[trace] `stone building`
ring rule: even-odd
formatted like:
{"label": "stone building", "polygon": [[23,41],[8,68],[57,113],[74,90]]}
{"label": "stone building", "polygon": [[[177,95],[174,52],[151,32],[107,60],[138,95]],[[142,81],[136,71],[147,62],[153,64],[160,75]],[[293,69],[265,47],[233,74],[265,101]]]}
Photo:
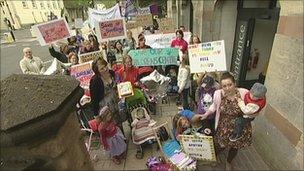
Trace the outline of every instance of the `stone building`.
{"label": "stone building", "polygon": [[250,88],[253,83],[258,81],[264,82],[268,89],[267,98],[268,103],[262,115],[255,119],[254,124],[254,145],[257,150],[272,169],[283,169],[296,170],[303,169],[303,5],[303,1],[299,0],[290,1],[278,0],[267,0],[263,1],[255,0],[238,0],[234,1],[218,0],[206,0],[202,1],[194,0],[168,0],[168,16],[174,19],[176,27],[183,25],[193,33],[198,35],[203,42],[219,40],[225,40],[226,60],[228,70],[235,74],[239,86]]}

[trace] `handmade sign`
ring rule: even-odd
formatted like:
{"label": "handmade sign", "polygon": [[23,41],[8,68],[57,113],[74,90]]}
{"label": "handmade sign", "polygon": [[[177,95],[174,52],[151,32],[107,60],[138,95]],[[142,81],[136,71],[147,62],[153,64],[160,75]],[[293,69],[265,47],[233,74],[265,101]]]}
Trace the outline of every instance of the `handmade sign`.
{"label": "handmade sign", "polygon": [[132,29],[137,27],[137,25],[135,21],[128,21],[126,24],[126,28],[128,29]]}
{"label": "handmade sign", "polygon": [[75,21],[75,28],[83,28],[84,27],[82,18],[76,18]]}
{"label": "handmade sign", "polygon": [[124,17],[119,19],[107,20],[99,22],[97,22],[96,31],[99,41],[115,40],[120,39],[124,39],[126,36],[126,29]]}
{"label": "handmade sign", "polygon": [[94,60],[95,59],[102,58],[103,60],[103,52],[101,51],[94,51],[96,52],[92,52],[81,54],[79,56],[79,63],[83,63]]}
{"label": "handmade sign", "polygon": [[190,65],[190,69],[191,73],[211,72],[216,71],[225,71],[227,70],[226,65],[226,60],[225,51],[224,40],[219,41],[209,42],[208,42],[195,45],[189,45],[188,48],[189,59]]}
{"label": "handmade sign", "polygon": [[80,81],[80,85],[83,89],[87,90],[89,89],[89,85],[91,77],[95,74],[94,73],[92,69],[92,61],[88,62],[72,66],[70,69],[70,75],[74,77],[79,81]]}
{"label": "handmade sign", "polygon": [[150,9],[150,7],[146,7],[142,8],[138,8],[137,10],[137,13],[138,15],[151,14]]}
{"label": "handmade sign", "polygon": [[117,86],[119,98],[133,96],[134,94],[133,89],[131,84],[132,83],[128,81],[128,82],[119,83]]}
{"label": "handmade sign", "polygon": [[41,46],[44,46],[55,42],[60,40],[65,39],[71,36],[71,35],[67,22],[63,19],[57,19],[59,20],[54,20],[44,23],[36,25],[32,27],[36,33],[37,34],[37,38]]}
{"label": "handmade sign", "polygon": [[181,135],[181,144],[182,148],[186,154],[190,155],[189,156],[199,160],[208,161],[216,161],[216,157],[215,152],[213,140],[212,136],[198,135]]}
{"label": "handmade sign", "polygon": [[168,65],[177,65],[177,59],[179,54],[177,48],[160,48],[158,49],[148,49],[136,50],[132,50],[128,53],[132,58],[135,66],[149,66]]}
{"label": "handmade sign", "polygon": [[90,8],[88,8],[88,14],[91,27],[95,27],[95,23],[106,20],[121,18],[121,16],[119,4],[116,4],[116,5],[108,9],[104,10],[98,10]]}
{"label": "handmade sign", "polygon": [[143,15],[138,15],[136,16],[136,20],[137,26],[148,26],[153,25],[152,15],[150,14],[145,14]]}
{"label": "handmade sign", "polygon": [[[175,33],[169,33],[165,34],[157,34],[145,35],[146,44],[153,48],[164,48],[171,47],[171,44],[172,40],[176,38],[176,37]],[[184,40],[188,42],[188,44],[191,36],[191,33],[189,32],[184,32]]]}
{"label": "handmade sign", "polygon": [[160,27],[159,28],[161,32],[166,33],[174,32],[174,26],[173,19],[171,18],[163,18],[165,19],[160,19],[159,21],[159,25]]}

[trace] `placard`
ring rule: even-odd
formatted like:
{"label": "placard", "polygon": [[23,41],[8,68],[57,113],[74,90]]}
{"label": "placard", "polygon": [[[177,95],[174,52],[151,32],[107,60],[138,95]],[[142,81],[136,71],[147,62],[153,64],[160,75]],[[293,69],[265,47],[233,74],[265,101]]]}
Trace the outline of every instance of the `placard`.
{"label": "placard", "polygon": [[91,61],[89,62],[88,62],[72,66],[70,69],[70,75],[74,77],[79,81],[80,81],[80,87],[81,87],[86,90],[90,89],[89,88],[89,85],[91,77],[95,74],[94,73],[92,69],[92,61]]}
{"label": "placard", "polygon": [[126,38],[126,29],[124,17],[119,19],[107,20],[99,22],[97,22],[96,31],[99,41],[99,42],[104,41],[122,39]]}
{"label": "placard", "polygon": [[103,56],[103,52],[101,51],[96,51],[94,52],[85,53],[83,54],[79,54],[79,63],[83,63],[94,60],[95,59],[100,58],[104,59]]}
{"label": "placard", "polygon": [[164,33],[167,33],[174,32],[174,23],[172,18],[162,18],[164,19],[160,19],[159,22],[159,30]]}
{"label": "placard", "polygon": [[143,26],[141,27],[145,26],[149,26],[153,25],[152,15],[150,14],[146,14],[142,15],[138,15],[136,16],[136,20],[137,26]]}
{"label": "placard", "polygon": [[128,29],[132,29],[137,28],[137,23],[134,21],[128,21],[126,24],[126,28]]}
{"label": "placard", "polygon": [[124,82],[117,84],[117,86],[119,98],[133,96],[134,94],[131,82],[127,81],[129,82]]}
{"label": "placard", "polygon": [[[168,33],[166,34],[155,34],[145,35],[146,45],[148,45],[153,48],[166,48],[171,47],[171,43],[173,39],[177,38],[176,37],[175,33]],[[184,40],[187,41],[188,44],[191,36],[191,33],[189,32],[184,32]]]}
{"label": "placard", "polygon": [[134,65],[137,66],[149,66],[168,65],[177,65],[177,60],[179,53],[177,48],[161,48],[157,49],[149,49],[135,50],[131,50],[128,54],[132,57]]}
{"label": "placard", "polygon": [[32,27],[36,32],[37,36],[37,38],[41,46],[50,45],[48,44],[54,43],[60,40],[65,39],[71,36],[71,33],[67,23],[64,19],[57,19],[59,20],[54,20],[44,23],[36,25]]}
{"label": "placard", "polygon": [[214,145],[212,136],[198,135],[181,135],[181,144],[182,148],[186,154],[190,155],[189,156],[199,160],[213,162],[211,161],[216,161],[216,157]]}
{"label": "placard", "polygon": [[83,28],[84,27],[82,18],[76,18],[75,21],[75,28]]}
{"label": "placard", "polygon": [[211,72],[218,71],[225,71],[227,70],[226,65],[226,60],[225,51],[224,40],[219,40],[221,41],[216,41],[203,43],[195,45],[190,45],[189,44],[188,49],[190,68],[191,73]]}

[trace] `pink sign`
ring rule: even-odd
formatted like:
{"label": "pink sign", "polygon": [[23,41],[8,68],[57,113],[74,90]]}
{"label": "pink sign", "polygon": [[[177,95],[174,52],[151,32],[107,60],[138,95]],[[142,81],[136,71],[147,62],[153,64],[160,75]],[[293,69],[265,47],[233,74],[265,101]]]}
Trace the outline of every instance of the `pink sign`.
{"label": "pink sign", "polygon": [[36,28],[38,39],[39,41],[42,46],[55,42],[59,40],[67,38],[71,36],[70,33],[69,27],[64,19],[57,19],[59,20],[55,20],[45,23],[34,26],[35,30]]}
{"label": "pink sign", "polygon": [[114,19],[112,20],[108,20],[99,22],[98,25],[98,31],[97,35],[100,40],[99,41],[111,40],[122,39],[126,37],[126,28],[124,19]]}

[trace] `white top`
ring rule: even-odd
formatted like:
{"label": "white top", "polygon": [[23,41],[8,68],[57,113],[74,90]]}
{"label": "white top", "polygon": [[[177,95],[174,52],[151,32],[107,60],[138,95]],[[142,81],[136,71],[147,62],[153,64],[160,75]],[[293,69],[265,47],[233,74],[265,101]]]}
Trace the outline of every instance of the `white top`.
{"label": "white top", "polygon": [[20,67],[23,73],[26,74],[33,74],[37,75],[42,74],[45,72],[45,66],[41,59],[38,57],[32,57],[32,59],[30,59],[26,57],[24,57],[20,62]]}
{"label": "white top", "polygon": [[179,88],[180,91],[181,89],[181,91],[185,89],[190,88],[191,83],[190,78],[190,70],[189,66],[185,65],[187,66],[182,67],[182,65],[180,65],[179,68],[177,80],[178,81],[177,84]]}
{"label": "white top", "polygon": [[238,105],[243,113],[244,113],[243,117],[246,118],[252,118],[257,116],[258,115],[257,111],[258,111],[260,107],[256,104],[252,103],[248,103],[246,106],[243,100],[239,100],[241,101],[238,101]]}

